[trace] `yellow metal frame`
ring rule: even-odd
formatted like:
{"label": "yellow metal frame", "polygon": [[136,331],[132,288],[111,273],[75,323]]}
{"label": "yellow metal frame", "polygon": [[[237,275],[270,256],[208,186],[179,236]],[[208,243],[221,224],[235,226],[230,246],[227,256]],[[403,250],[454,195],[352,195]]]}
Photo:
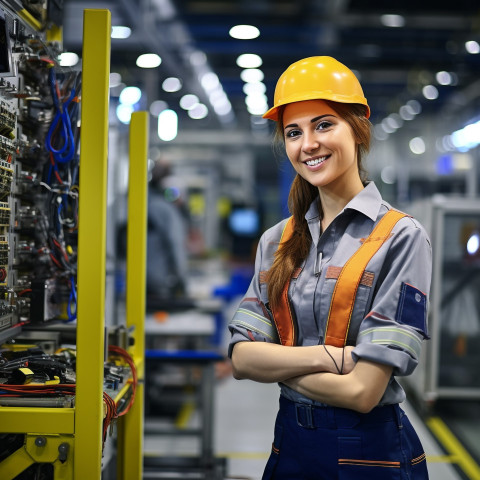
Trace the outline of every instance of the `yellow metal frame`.
{"label": "yellow metal frame", "polygon": [[[36,434],[27,434],[24,446],[15,452],[0,463],[0,478],[3,480],[10,480],[16,477],[32,464],[37,463],[48,463],[53,465],[54,469],[54,476],[55,480],[71,480],[73,477],[73,463],[74,443],[73,436]],[[61,449],[65,454],[65,458],[60,460],[59,455]]]}
{"label": "yellow metal frame", "polygon": [[144,388],[143,384],[144,376],[145,334],[144,328],[145,308],[146,274],[147,197],[148,159],[148,135],[149,125],[147,112],[134,112],[132,116],[130,125],[129,146],[129,180],[127,236],[127,257],[126,320],[127,328],[133,327],[135,341],[131,351],[137,369],[138,383],[135,402],[129,413],[118,422],[118,452],[117,473],[120,480],[138,480],[142,479],[143,463],[143,429],[144,415],[143,411],[144,397]]}
{"label": "yellow metal frame", "polygon": [[101,474],[103,409],[103,373],[105,354],[104,329],[105,317],[106,225],[108,135],[110,53],[111,13],[107,10],[85,9],[84,14],[82,85],[82,103],[81,126],[82,130],[80,164],[78,250],[77,356],[76,371],[75,446],[74,479],[86,478],[99,479]]}

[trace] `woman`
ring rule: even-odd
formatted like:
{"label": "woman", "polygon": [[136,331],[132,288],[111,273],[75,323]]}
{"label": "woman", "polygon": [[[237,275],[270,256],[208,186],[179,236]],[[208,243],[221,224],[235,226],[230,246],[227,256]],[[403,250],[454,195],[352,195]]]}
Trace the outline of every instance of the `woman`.
{"label": "woman", "polygon": [[287,155],[297,173],[290,191],[289,204],[292,216],[266,231],[261,238],[257,253],[254,278],[229,327],[232,333],[230,350],[235,378],[280,383],[281,394],[271,454],[264,473],[263,479],[338,479],[342,480],[377,479],[428,479],[424,451],[413,428],[399,405],[406,395],[394,376],[410,375],[418,363],[422,340],[427,338],[426,311],[431,274],[431,246],[425,231],[416,220],[395,210],[382,199],[373,182],[366,182],[362,161],[369,147],[370,135],[369,108],[358,80],[348,68],[331,57],[310,57],[292,64],[281,76],[276,86],[274,105],[264,116],[277,122],[277,135],[282,138]]}

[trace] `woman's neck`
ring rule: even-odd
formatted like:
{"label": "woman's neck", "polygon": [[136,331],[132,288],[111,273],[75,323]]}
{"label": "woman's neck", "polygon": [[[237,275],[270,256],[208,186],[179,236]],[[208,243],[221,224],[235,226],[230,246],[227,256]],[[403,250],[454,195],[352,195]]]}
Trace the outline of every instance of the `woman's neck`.
{"label": "woman's neck", "polygon": [[328,226],[333,220],[345,207],[364,187],[359,177],[358,182],[356,181],[340,188],[332,189],[319,187],[319,197],[323,214],[321,222],[322,231],[325,231]]}

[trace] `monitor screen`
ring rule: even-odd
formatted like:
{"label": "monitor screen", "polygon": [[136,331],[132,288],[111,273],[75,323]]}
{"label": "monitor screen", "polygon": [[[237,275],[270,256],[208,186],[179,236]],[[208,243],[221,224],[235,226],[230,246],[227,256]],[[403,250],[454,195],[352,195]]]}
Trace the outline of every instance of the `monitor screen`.
{"label": "monitor screen", "polygon": [[255,209],[249,208],[240,208],[232,211],[229,217],[229,226],[233,234],[243,236],[252,236],[257,234],[259,230],[260,226],[260,222],[258,213]]}

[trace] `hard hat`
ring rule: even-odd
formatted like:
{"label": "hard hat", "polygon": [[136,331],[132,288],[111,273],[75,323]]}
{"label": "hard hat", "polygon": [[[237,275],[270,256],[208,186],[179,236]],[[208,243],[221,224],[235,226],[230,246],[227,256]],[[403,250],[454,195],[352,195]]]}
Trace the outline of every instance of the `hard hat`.
{"label": "hard hat", "polygon": [[334,58],[327,56],[316,56],[306,58],[298,61],[289,66],[280,77],[277,83],[274,96],[274,106],[264,114],[263,118],[278,121],[279,107],[290,103],[308,100],[320,99],[343,103],[352,103],[361,104],[366,107],[366,118],[370,117],[370,110],[359,81],[351,70]]}

